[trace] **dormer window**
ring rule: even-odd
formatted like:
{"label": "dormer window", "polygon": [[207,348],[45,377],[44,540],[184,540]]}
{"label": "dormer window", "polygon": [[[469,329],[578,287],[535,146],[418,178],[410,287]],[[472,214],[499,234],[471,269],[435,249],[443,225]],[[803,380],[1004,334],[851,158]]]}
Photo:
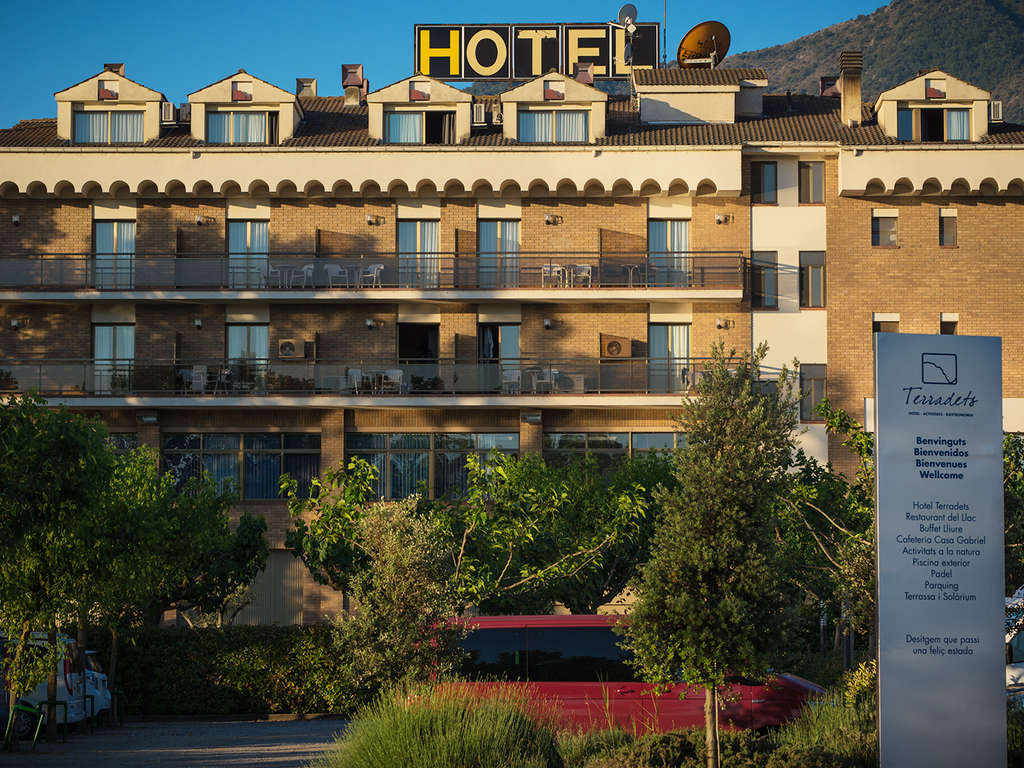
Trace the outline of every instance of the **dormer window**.
{"label": "dormer window", "polygon": [[102,101],[118,99],[119,94],[118,87],[118,81],[114,80],[98,80],[98,100]]}
{"label": "dormer window", "polygon": [[144,139],[144,112],[140,110],[121,111],[105,110],[78,110],[73,113],[73,140],[75,144],[141,144]]}
{"label": "dormer window", "polygon": [[259,110],[232,110],[207,113],[206,139],[208,143],[215,144],[264,145],[277,143],[278,123],[278,113]]}
{"label": "dormer window", "polygon": [[232,99],[233,102],[248,102],[253,100],[253,92],[252,83],[247,81],[232,81],[231,89]]}
{"label": "dormer window", "polygon": [[385,139],[388,144],[411,144],[446,145],[455,144],[456,116],[455,111],[393,111],[385,113]]}
{"label": "dormer window", "polygon": [[518,140],[522,143],[586,143],[589,139],[588,112],[584,110],[531,110],[529,111],[520,111],[518,115]]}

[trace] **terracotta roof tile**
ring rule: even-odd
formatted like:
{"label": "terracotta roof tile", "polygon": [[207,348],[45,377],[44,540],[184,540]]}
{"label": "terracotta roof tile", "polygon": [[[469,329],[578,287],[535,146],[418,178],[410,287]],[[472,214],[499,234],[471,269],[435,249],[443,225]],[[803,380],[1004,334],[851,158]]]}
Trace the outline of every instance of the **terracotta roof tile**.
{"label": "terracotta roof tile", "polygon": [[67,143],[57,138],[56,118],[22,120],[9,129],[0,129],[0,146],[51,147],[63,146]]}
{"label": "terracotta roof tile", "polygon": [[642,86],[701,85],[735,85],[746,80],[767,80],[765,69],[755,68],[701,68],[689,67],[680,68],[637,69],[633,74],[636,84]]}

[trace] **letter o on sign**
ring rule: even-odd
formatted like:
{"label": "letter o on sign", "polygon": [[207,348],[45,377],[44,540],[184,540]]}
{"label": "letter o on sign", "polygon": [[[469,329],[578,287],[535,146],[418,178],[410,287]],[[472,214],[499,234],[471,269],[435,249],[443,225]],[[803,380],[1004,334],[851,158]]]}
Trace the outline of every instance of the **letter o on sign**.
{"label": "letter o on sign", "polygon": [[[476,32],[466,43],[466,58],[468,63],[480,76],[487,77],[494,75],[505,66],[508,55],[508,49],[505,41],[495,30],[485,29]],[[496,48],[496,54],[494,62],[488,65],[480,64],[477,55],[477,46],[483,40],[489,40],[493,42]]]}

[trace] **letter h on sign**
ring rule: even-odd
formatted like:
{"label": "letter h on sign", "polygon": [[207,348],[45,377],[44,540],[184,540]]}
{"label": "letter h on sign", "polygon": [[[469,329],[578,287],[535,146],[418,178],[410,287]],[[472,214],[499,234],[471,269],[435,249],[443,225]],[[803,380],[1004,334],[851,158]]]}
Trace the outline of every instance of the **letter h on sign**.
{"label": "letter h on sign", "polygon": [[[418,69],[420,74],[440,79],[461,77],[461,38],[459,29],[438,29],[420,28],[419,33],[419,56]],[[433,31],[440,37],[447,31],[447,46],[442,45],[432,46]],[[432,65],[435,60],[439,60],[437,66]],[[447,67],[443,62],[447,59]]]}

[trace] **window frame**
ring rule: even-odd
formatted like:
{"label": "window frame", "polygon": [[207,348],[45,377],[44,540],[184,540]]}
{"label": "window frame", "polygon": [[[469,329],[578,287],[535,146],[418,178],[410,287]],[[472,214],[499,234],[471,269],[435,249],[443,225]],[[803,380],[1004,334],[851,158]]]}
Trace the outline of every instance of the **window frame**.
{"label": "window frame", "polygon": [[[777,251],[752,251],[751,256],[751,289],[750,294],[751,308],[761,311],[778,311],[779,305],[778,274],[779,274],[778,255]],[[773,291],[769,293],[767,289],[769,276],[773,279]]]}
{"label": "window frame", "polygon": [[[827,366],[823,364],[801,364],[799,372],[800,397],[800,421],[806,423],[819,423],[825,420],[815,413],[817,406],[827,395]],[[818,392],[820,387],[820,396]]]}
{"label": "window frame", "polygon": [[[899,216],[897,211],[895,215],[887,214],[880,215],[872,211],[871,218],[871,248],[899,248]],[[881,243],[882,235],[881,220],[891,220],[895,222],[893,227],[892,238],[893,242],[889,243]]]}
{"label": "window frame", "polygon": [[[236,362],[265,364],[269,363],[270,357],[269,330],[270,324],[267,322],[225,322],[225,359]],[[247,353],[251,350],[251,330],[255,327],[261,327],[266,329],[267,345],[267,353],[264,357],[236,356],[232,356],[230,348],[230,329],[239,327],[246,328],[245,341],[244,347]]]}
{"label": "window frame", "polygon": [[[957,248],[959,244],[958,234],[959,236],[958,216],[954,208],[952,212],[946,212],[942,209],[939,210],[939,237],[938,244],[940,248]],[[952,242],[948,242],[950,233],[947,230],[950,222],[952,225]]]}
{"label": "window frame", "polygon": [[[79,146],[103,146],[107,145],[120,146],[137,146],[145,143],[145,109],[77,109],[72,111],[72,144]],[[106,116],[106,140],[86,142],[78,140],[76,134],[76,115],[97,114],[103,112]],[[113,142],[112,137],[112,120],[111,115],[115,113],[124,114],[136,114],[142,116],[142,124],[141,135],[137,141],[125,141]]]}
{"label": "window frame", "polygon": [[[823,309],[827,307],[827,258],[826,251],[799,251],[799,258],[800,262],[799,269],[799,309]],[[818,279],[820,287],[820,296],[815,297],[813,289],[815,272],[819,273]],[[811,258],[817,259],[819,253],[821,263],[810,263]],[[806,256],[808,263],[804,264]]]}
{"label": "window frame", "polygon": [[[549,145],[553,144],[576,145],[589,144],[591,140],[591,110],[584,108],[574,109],[526,109],[517,111],[516,134],[518,143]],[[521,122],[522,118],[528,115],[549,115],[551,122],[551,131],[552,141],[526,141],[522,140]],[[575,113],[582,114],[584,119],[586,136],[583,140],[564,140],[560,138],[558,131],[558,121],[555,117],[556,113]]]}
{"label": "window frame", "polygon": [[[825,205],[825,190],[824,161],[798,161],[798,204],[802,206]],[[819,174],[820,190],[820,199],[814,199],[814,173],[817,168]],[[806,189],[804,182],[804,176],[803,172],[805,168],[809,169],[809,180],[810,189]],[[805,200],[805,192],[807,192],[807,199]]]}
{"label": "window frame", "polygon": [[[279,144],[279,110],[268,109],[220,109],[207,111],[205,115],[205,139],[207,144],[214,146],[271,146]],[[234,137],[234,117],[237,113],[249,115],[260,114],[264,115],[264,125],[266,138],[264,142],[235,142]],[[210,141],[210,119],[215,115],[224,115],[228,115],[227,137],[229,141]]]}
{"label": "window frame", "polygon": [[[778,205],[778,162],[773,160],[753,160],[750,164],[750,197],[751,205]],[[764,171],[769,165],[772,169],[772,183],[770,191],[766,188]],[[759,182],[755,187],[755,181]]]}

